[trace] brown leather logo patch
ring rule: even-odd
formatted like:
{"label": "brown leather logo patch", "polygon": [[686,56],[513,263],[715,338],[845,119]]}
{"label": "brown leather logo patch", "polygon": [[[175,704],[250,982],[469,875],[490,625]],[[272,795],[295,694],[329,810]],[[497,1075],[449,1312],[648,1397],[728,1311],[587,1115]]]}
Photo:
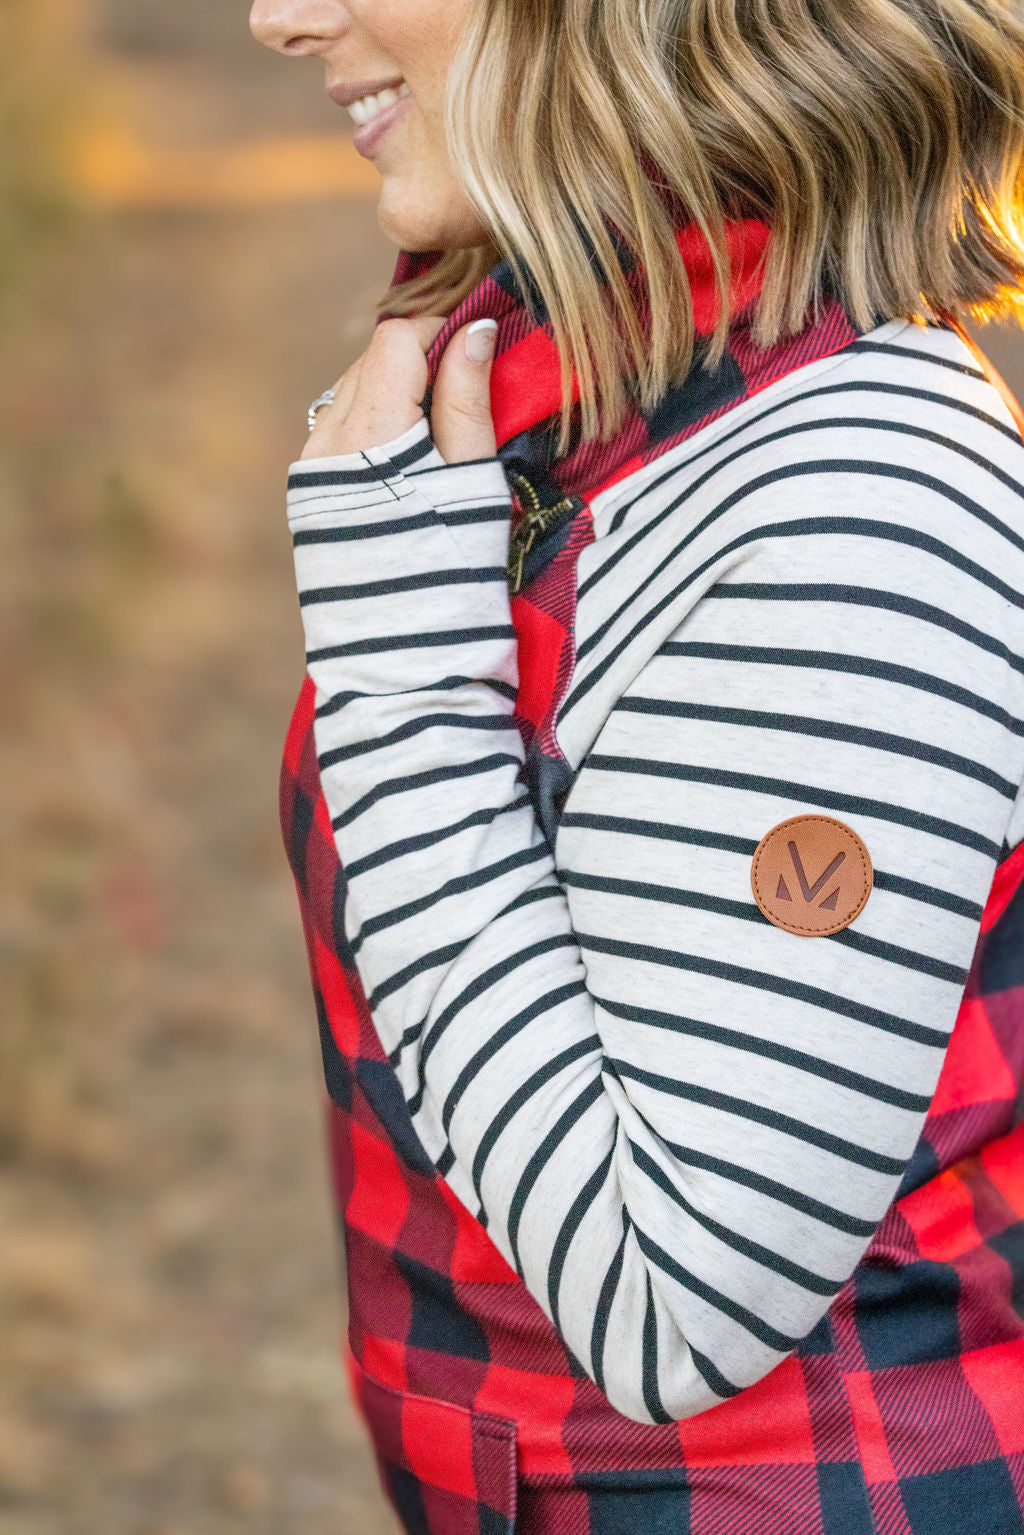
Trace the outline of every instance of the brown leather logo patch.
{"label": "brown leather logo patch", "polygon": [[828,816],[811,814],[793,817],[774,826],[762,839],[755,850],[751,870],[751,885],[757,905],[770,922],[788,932],[803,936],[825,936],[839,931],[855,919],[867,902],[873,883],[872,865],[865,843],[847,824]]}

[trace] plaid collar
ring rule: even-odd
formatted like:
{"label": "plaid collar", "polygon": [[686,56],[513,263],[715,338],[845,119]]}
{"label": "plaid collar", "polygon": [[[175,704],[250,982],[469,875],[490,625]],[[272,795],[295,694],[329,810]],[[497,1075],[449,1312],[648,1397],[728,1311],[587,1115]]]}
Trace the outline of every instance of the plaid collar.
{"label": "plaid collar", "polygon": [[[760,291],[770,231],[764,222],[750,218],[727,222],[726,231],[733,276],[729,342],[718,369],[708,373],[701,365],[718,310],[710,250],[696,224],[678,223],[675,236],[690,280],[696,333],[693,358],[685,381],[669,389],[650,411],[639,409],[633,378],[626,381],[631,403],[617,433],[607,443],[580,442],[580,411],[575,388],[569,447],[560,458],[555,453],[561,398],[560,367],[551,324],[537,293],[528,302],[507,261],[498,261],[449,316],[427,353],[428,383],[422,406],[427,414],[441,356],[454,332],[476,318],[491,317],[499,322],[491,389],[498,453],[510,475],[521,475],[546,509],[568,498],[588,500],[700,430],[703,426],[790,371],[846,347],[861,334],[835,293],[828,290],[816,316],[800,332],[764,349],[754,345],[750,330],[754,303]],[[391,287],[430,270],[443,253],[400,251]],[[640,270],[621,241],[615,241],[621,267],[633,295],[640,297]],[[530,502],[528,492],[518,503],[524,512]]]}

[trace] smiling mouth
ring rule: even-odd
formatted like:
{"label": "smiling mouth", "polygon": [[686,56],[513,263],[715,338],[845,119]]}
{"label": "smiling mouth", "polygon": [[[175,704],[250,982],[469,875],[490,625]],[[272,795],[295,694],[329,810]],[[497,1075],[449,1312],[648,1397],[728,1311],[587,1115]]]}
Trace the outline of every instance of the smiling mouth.
{"label": "smiling mouth", "polygon": [[328,90],[328,95],[339,105],[344,107],[357,127],[364,125],[412,93],[404,78],[399,77],[357,96],[352,93],[357,88],[336,86]]}

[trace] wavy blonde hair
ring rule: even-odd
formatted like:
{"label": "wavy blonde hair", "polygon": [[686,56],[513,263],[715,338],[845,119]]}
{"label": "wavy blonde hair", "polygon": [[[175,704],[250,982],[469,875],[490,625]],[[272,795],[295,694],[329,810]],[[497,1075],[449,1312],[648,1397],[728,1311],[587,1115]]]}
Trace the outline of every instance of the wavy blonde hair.
{"label": "wavy blonde hair", "polygon": [[[762,346],[801,329],[830,286],[862,330],[896,317],[924,320],[928,308],[985,320],[1012,314],[1024,318],[1024,0],[477,0],[448,75],[446,127],[452,165],[493,244],[443,253],[431,271],[392,289],[377,303],[378,314],[449,313],[500,258],[506,258],[525,293],[535,289],[548,314],[563,366],[559,456],[569,444],[572,369],[579,379],[582,437],[604,440],[617,429],[627,402],[623,372],[636,377],[639,403],[649,409],[692,365],[694,330],[689,284],[673,233],[673,212],[693,221],[710,244],[720,307],[704,366],[718,366],[730,326],[725,218],[759,217],[772,228],[752,336]],[[640,308],[628,290],[614,242],[623,238],[645,273]]]}

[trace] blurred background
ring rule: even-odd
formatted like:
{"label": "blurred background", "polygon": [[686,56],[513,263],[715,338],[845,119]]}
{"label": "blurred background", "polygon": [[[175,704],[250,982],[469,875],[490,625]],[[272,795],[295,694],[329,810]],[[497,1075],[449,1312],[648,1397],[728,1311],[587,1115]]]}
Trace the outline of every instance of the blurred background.
{"label": "blurred background", "polygon": [[[0,16],[0,420],[0,659],[2,800],[0,1062],[0,1526],[6,1535],[384,1535],[394,1531],[337,1357],[343,1320],[322,1134],[322,1074],[297,906],[279,835],[276,796],[281,742],[303,672],[301,635],[284,514],[285,468],[302,450],[307,402],[363,352],[397,255],[375,224],[376,172],[351,149],[349,119],[324,96],[319,63],[274,58],[248,37],[246,0],[9,0]],[[989,325],[974,333],[1013,387],[1024,395],[1024,339]]]}
{"label": "blurred background", "polygon": [[324,96],[321,65],[273,57],[249,38],[246,0],[11,0],[0,18],[0,420],[0,658],[2,701],[0,1095],[0,1527],[6,1535],[226,1535],[230,1532],[377,1535],[393,1530],[339,1364],[340,1316],[335,1237],[322,1143],[322,1072],[298,910],[277,824],[277,780],[283,736],[303,673],[303,652],[283,504],[286,466],[303,448],[307,402],[363,351],[397,254],[375,225],[375,171],[350,148],[351,122]]}

